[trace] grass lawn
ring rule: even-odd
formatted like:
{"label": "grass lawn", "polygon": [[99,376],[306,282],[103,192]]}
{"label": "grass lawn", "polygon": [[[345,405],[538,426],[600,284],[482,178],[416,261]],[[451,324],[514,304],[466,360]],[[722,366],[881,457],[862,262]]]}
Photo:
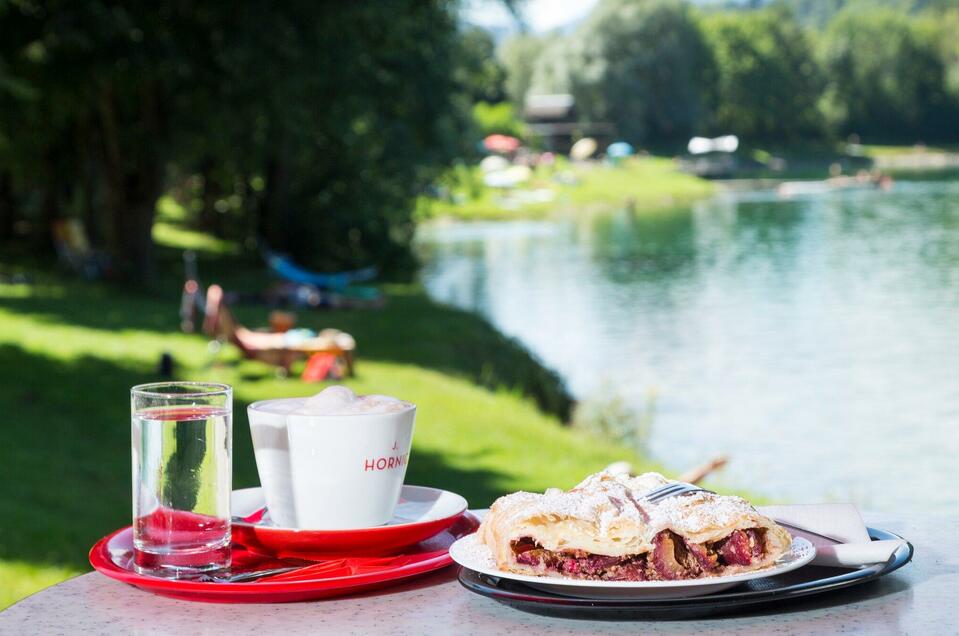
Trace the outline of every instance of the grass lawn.
{"label": "grass lawn", "polygon": [[[164,351],[174,355],[177,378],[226,382],[235,387],[234,454],[234,487],[258,484],[245,412],[246,405],[257,399],[313,394],[322,387],[303,383],[298,377],[278,378],[271,367],[240,359],[232,345],[213,355],[204,336],[179,333],[178,303],[181,282],[177,251],[162,250],[164,278],[155,290],[127,290],[87,283],[37,267],[32,284],[0,284],[0,408],[8,414],[0,457],[0,482],[5,483],[4,510],[0,523],[0,608],[48,585],[89,569],[86,558],[89,547],[104,534],[130,522],[129,386],[155,379],[158,360]],[[556,414],[569,406],[555,376],[532,359],[526,351],[475,316],[430,303],[417,286],[389,286],[389,305],[382,311],[300,312],[300,325],[316,328],[335,326],[352,332],[358,340],[358,376],[347,383],[357,391],[396,394],[420,406],[407,482],[448,488],[464,494],[475,507],[484,506],[504,491],[571,485],[583,476],[621,458],[649,467],[630,451],[563,426]],[[211,251],[201,253],[200,271],[205,282],[221,281],[229,289],[257,289],[266,283],[263,266]],[[240,320],[252,326],[265,324],[267,308],[259,306],[236,307]],[[0,263],[0,273],[23,270],[8,260]],[[175,243],[181,237],[165,235],[164,242]]]}
{"label": "grass lawn", "polygon": [[953,144],[937,144],[936,146],[914,145],[882,145],[866,144],[862,146],[863,154],[873,158],[932,153],[935,154],[950,153],[959,151],[959,145]]}
{"label": "grass lawn", "polygon": [[854,174],[860,170],[876,170],[897,176],[908,176],[904,172],[915,171],[918,178],[935,178],[942,167],[936,160],[944,156],[954,156],[959,147],[950,144],[932,147],[905,144],[893,145],[866,144],[858,146],[835,142],[813,142],[779,146],[743,147],[739,152],[764,164],[773,156],[786,160],[786,167],[782,170],[759,165],[741,170],[738,177],[788,180],[823,179],[833,176],[832,170],[835,165],[841,166],[844,174]]}
{"label": "grass lawn", "polygon": [[[540,217],[559,211],[580,209],[584,206],[621,206],[630,201],[638,209],[656,209],[680,205],[714,194],[714,186],[706,180],[680,172],[672,159],[661,157],[637,157],[628,159],[616,166],[599,163],[571,164],[561,159],[555,168],[537,168],[530,182],[512,192],[505,192],[484,186],[478,167],[458,167],[449,172],[445,181],[451,200],[421,197],[418,203],[418,214],[421,219],[446,217],[466,220],[493,220],[523,217]],[[554,198],[547,202],[522,202],[521,195],[544,191],[552,192]],[[564,183],[563,177],[573,178],[574,183]]]}

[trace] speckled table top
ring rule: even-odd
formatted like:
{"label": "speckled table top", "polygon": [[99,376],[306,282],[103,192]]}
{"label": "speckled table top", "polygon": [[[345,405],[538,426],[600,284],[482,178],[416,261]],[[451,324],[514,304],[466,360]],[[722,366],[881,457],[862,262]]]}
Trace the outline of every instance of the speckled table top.
{"label": "speckled table top", "polygon": [[359,596],[293,604],[225,605],[177,601],[153,595],[91,572],[37,593],[0,613],[0,634],[248,634],[431,634],[497,634],[548,635],[629,633],[698,634],[815,634],[838,633],[898,634],[959,634],[959,555],[954,547],[959,515],[925,516],[905,520],[879,515],[867,515],[868,523],[904,535],[916,546],[914,562],[879,581],[857,588],[778,606],[776,610],[696,621],[600,622],[546,618],[521,612],[465,591],[456,581],[453,567],[401,586]]}

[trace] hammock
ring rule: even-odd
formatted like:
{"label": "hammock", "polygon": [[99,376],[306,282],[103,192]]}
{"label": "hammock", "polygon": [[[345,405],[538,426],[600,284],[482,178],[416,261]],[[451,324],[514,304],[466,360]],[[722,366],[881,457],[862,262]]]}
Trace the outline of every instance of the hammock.
{"label": "hammock", "polygon": [[367,281],[375,278],[378,272],[374,266],[356,270],[331,273],[321,273],[308,270],[298,266],[289,257],[272,252],[266,252],[265,257],[268,265],[272,272],[278,277],[294,283],[315,285],[320,288],[341,290],[356,282]]}

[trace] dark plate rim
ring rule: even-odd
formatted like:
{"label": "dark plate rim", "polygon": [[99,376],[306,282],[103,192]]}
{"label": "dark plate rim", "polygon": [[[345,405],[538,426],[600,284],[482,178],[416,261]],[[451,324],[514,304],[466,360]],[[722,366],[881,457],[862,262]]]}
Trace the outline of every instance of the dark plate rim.
{"label": "dark plate rim", "polygon": [[458,580],[467,590],[524,610],[524,605],[544,610],[551,609],[560,612],[577,608],[599,611],[608,610],[623,610],[652,611],[669,609],[734,608],[769,603],[843,589],[871,581],[896,571],[911,561],[914,554],[914,546],[902,536],[878,528],[866,527],[871,540],[901,539],[906,543],[896,550],[887,562],[873,565],[836,575],[771,590],[753,590],[721,593],[678,599],[600,599],[569,597],[533,589],[519,582],[509,580],[509,585],[524,591],[516,591],[499,587],[497,578],[481,574],[461,567],[458,574]]}

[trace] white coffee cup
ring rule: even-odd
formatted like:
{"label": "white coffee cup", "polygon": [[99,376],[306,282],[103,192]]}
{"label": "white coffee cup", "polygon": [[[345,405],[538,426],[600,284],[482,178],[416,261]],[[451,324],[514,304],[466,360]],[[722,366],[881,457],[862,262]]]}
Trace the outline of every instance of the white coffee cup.
{"label": "white coffee cup", "polygon": [[[391,520],[403,485],[411,447],[416,409],[414,404],[394,400],[387,410],[364,410],[361,406],[345,412],[308,414],[307,397],[256,401],[248,409],[256,462],[270,517],[275,524],[282,527],[310,529],[345,529],[371,527],[385,524]],[[365,396],[361,396],[356,403],[361,404]]]}

